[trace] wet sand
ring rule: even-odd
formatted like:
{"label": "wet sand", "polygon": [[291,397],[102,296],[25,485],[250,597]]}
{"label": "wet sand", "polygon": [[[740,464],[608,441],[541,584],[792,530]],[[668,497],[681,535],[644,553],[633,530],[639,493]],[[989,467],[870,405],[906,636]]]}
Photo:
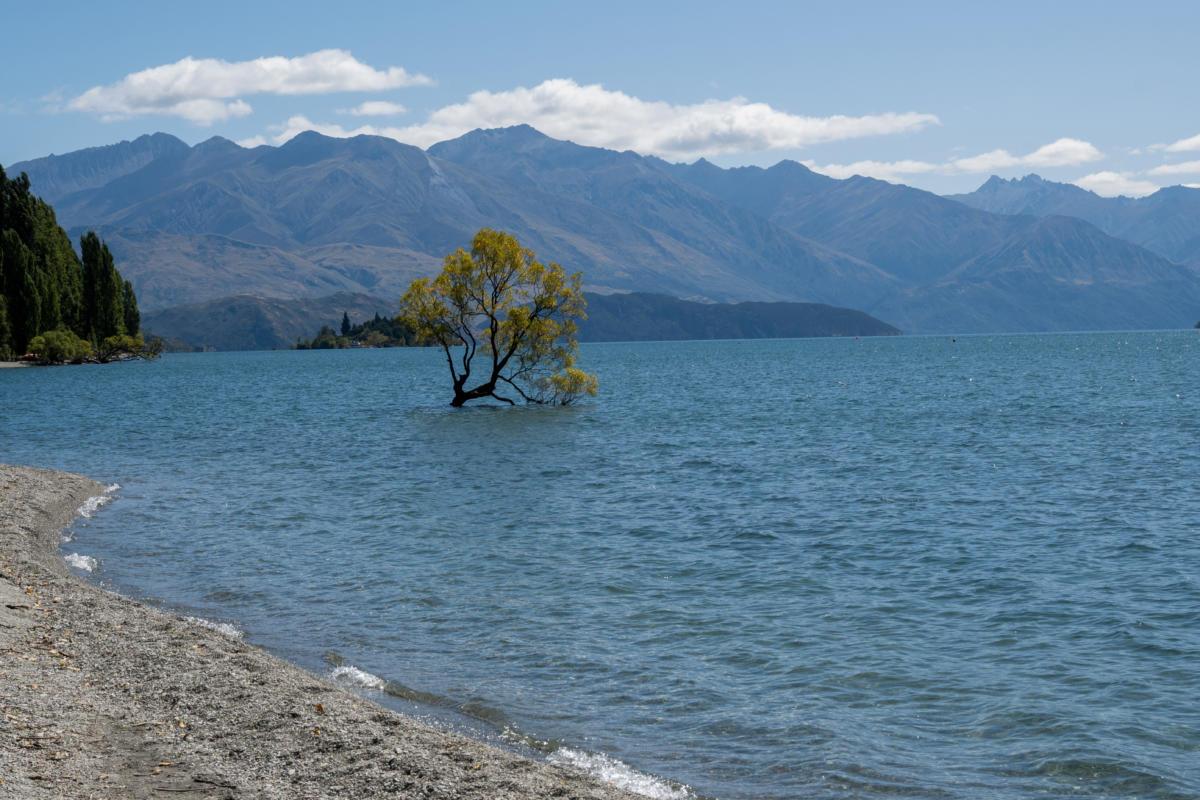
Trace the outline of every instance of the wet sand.
{"label": "wet sand", "polygon": [[165,612],[103,590],[70,574],[59,553],[60,534],[88,498],[103,494],[104,488],[91,480],[66,473],[0,466],[0,798],[592,798],[609,800],[637,797],[571,769],[529,759],[434,727],[382,707],[250,645]]}

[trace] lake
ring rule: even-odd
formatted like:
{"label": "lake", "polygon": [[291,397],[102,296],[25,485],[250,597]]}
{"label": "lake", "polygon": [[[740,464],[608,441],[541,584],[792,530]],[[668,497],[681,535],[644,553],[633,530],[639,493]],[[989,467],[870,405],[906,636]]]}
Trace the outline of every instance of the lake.
{"label": "lake", "polygon": [[114,502],[77,526],[63,552],[96,559],[92,580],[197,617],[238,626],[248,640],[414,713],[605,774],[663,798],[691,792],[724,798],[868,798],[1199,797],[1200,784],[1200,335],[1184,332],[606,344],[584,345],[581,364],[601,377],[601,397],[572,408],[449,408],[448,376],[437,352],[420,349],[167,355],[159,363],[0,371],[0,461],[66,469],[119,485]]}

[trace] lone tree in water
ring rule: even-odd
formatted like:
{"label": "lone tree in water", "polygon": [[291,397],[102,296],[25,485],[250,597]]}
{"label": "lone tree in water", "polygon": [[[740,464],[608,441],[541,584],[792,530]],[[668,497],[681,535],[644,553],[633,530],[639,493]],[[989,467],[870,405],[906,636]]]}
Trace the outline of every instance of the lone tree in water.
{"label": "lone tree in water", "polygon": [[470,252],[460,249],[445,258],[443,270],[435,279],[415,279],[401,301],[401,320],[412,328],[422,342],[442,347],[451,375],[454,394],[451,405],[457,408],[472,400],[490,397],[514,405],[510,393],[530,403],[567,405],[584,395],[596,395],[598,384],[596,378],[575,366],[578,349],[576,337],[578,321],[586,318],[580,273],[568,275],[558,263],[543,264],[511,234],[484,228],[475,235]]}

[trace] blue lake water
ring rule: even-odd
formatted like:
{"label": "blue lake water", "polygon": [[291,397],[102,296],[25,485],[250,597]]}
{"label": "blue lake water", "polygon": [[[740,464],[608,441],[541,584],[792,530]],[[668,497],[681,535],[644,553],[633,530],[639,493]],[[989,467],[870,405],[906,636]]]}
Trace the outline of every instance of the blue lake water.
{"label": "blue lake water", "polygon": [[342,662],[428,695],[439,705],[410,707],[491,737],[544,742],[544,751],[621,772],[597,753],[721,798],[865,798],[1200,797],[1200,335],[1169,333],[585,345],[582,362],[602,378],[599,399],[571,409],[449,408],[444,366],[432,350],[171,355],[154,364],[0,371],[0,460],[67,469],[121,485],[115,502],[78,527],[66,550],[97,558],[95,580],[206,619],[235,623],[255,642],[318,671]]}

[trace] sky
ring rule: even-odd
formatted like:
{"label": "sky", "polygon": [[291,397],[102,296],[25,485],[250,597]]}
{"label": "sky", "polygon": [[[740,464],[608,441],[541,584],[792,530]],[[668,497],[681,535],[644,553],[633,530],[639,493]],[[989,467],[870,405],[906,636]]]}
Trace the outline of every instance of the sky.
{"label": "sky", "polygon": [[165,131],[193,144],[218,134],[246,145],[279,144],[307,128],[333,135],[380,134],[423,147],[477,128],[527,123],[557,138],[688,162],[703,157],[722,166],[762,165],[793,158],[834,177],[865,174],[942,193],[971,191],[994,173],[1008,178],[1034,173],[1104,194],[1140,196],[1170,184],[1200,185],[1200,107],[1195,86],[1200,72],[1200,4],[1189,2],[822,3],[778,2],[453,2],[449,3],[210,1],[198,4],[154,2],[4,2],[6,37],[0,52],[0,165]]}

